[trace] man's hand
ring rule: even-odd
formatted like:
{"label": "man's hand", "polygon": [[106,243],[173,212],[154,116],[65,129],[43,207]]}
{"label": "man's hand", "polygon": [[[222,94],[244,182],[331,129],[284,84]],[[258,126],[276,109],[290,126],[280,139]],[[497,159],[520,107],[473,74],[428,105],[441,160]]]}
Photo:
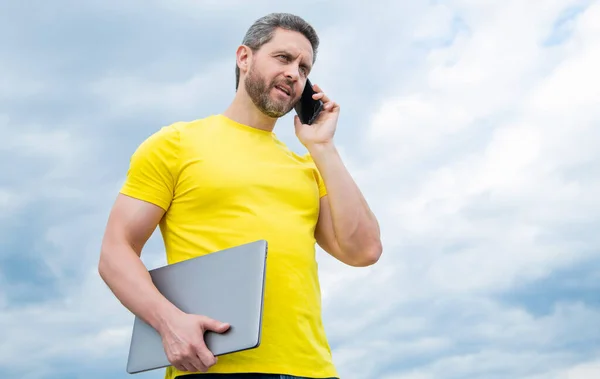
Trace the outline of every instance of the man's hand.
{"label": "man's hand", "polygon": [[309,151],[316,145],[322,145],[331,144],[336,130],[340,108],[338,104],[330,100],[322,91],[318,85],[313,85],[313,89],[317,92],[312,97],[316,100],[320,99],[324,104],[323,109],[315,121],[312,125],[302,124],[298,116],[294,116],[294,123],[296,135],[300,141]]}
{"label": "man's hand", "polygon": [[194,372],[205,372],[217,362],[217,359],[205,344],[204,335],[205,331],[211,331],[219,333],[225,333],[231,325],[203,316],[188,314],[181,312],[171,319],[160,332],[162,339],[163,345],[169,361],[174,367],[181,371]]}

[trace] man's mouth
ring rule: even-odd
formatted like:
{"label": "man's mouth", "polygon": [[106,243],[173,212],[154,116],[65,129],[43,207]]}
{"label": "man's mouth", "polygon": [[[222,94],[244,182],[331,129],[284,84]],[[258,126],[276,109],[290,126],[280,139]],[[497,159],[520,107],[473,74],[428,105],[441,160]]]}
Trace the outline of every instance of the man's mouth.
{"label": "man's mouth", "polygon": [[291,91],[287,88],[286,87],[277,85],[277,86],[274,87],[279,90],[281,92],[288,96],[290,96]]}

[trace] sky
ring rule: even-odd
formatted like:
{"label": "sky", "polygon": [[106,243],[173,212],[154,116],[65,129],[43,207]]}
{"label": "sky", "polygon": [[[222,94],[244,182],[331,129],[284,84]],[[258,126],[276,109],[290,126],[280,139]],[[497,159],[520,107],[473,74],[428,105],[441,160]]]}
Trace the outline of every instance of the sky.
{"label": "sky", "polygon": [[[600,378],[600,74],[600,1],[566,0],[515,1],[314,1],[297,2],[156,0],[20,2],[0,0],[0,125],[0,221],[0,377],[25,379],[130,378],[125,369],[133,317],[112,295],[97,273],[100,243],[110,208],[124,179],[132,152],[144,139],[164,125],[201,118],[225,110],[234,95],[235,51],[252,21],[275,10],[300,14],[316,28],[322,41],[311,79],[342,107],[335,140],[347,166],[380,221],[384,251],[378,264],[364,269],[345,266],[318,249],[325,326],[336,364],[343,379],[589,379]],[[158,230],[144,249],[142,259],[149,269],[167,264]],[[278,122],[275,132],[293,151],[305,152],[295,137],[291,113]],[[162,379],[164,369],[135,375],[141,379]]]}

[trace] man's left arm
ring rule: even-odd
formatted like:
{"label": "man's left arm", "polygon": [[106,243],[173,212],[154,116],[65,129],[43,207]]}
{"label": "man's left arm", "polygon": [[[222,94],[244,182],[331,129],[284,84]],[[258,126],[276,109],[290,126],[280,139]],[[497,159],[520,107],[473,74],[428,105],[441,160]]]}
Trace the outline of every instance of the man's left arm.
{"label": "man's left arm", "polygon": [[344,165],[333,141],[334,136],[340,111],[339,105],[327,97],[317,84],[312,87],[317,93],[313,94],[313,99],[323,101],[323,108],[316,121],[312,125],[302,124],[298,116],[294,117],[295,132],[301,142],[308,150],[324,181],[328,193],[320,199],[320,213],[316,228],[315,235],[318,244],[327,252],[339,260],[349,265],[359,267],[371,265],[377,262],[382,252],[382,247],[378,222],[369,207],[361,192]]}
{"label": "man's left arm", "polygon": [[320,213],[315,234],[317,242],[323,249],[337,259],[351,266],[360,267],[368,266],[377,262],[382,252],[382,247],[378,222],[357,185],[346,168],[333,142],[311,145],[310,153],[324,181],[328,193],[320,199]]}

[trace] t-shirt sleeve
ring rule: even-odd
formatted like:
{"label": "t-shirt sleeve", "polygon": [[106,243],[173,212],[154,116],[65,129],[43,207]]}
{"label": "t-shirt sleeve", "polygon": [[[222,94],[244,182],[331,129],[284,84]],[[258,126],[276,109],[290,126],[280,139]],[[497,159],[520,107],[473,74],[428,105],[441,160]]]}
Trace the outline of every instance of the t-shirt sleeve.
{"label": "t-shirt sleeve", "polygon": [[310,163],[313,167],[315,174],[315,179],[317,183],[319,190],[319,197],[323,197],[323,196],[327,195],[327,190],[323,179],[310,154],[307,154],[306,156]]}
{"label": "t-shirt sleeve", "polygon": [[179,155],[180,141],[179,130],[171,126],[166,126],[153,134],[140,144],[131,157],[130,163],[125,182],[120,191],[122,194],[157,205],[167,211],[173,199],[179,166]]}
{"label": "t-shirt sleeve", "polygon": [[326,195],[327,195],[327,190],[323,179],[318,169],[315,168],[317,175],[317,179],[319,190],[319,196],[322,197]]}

